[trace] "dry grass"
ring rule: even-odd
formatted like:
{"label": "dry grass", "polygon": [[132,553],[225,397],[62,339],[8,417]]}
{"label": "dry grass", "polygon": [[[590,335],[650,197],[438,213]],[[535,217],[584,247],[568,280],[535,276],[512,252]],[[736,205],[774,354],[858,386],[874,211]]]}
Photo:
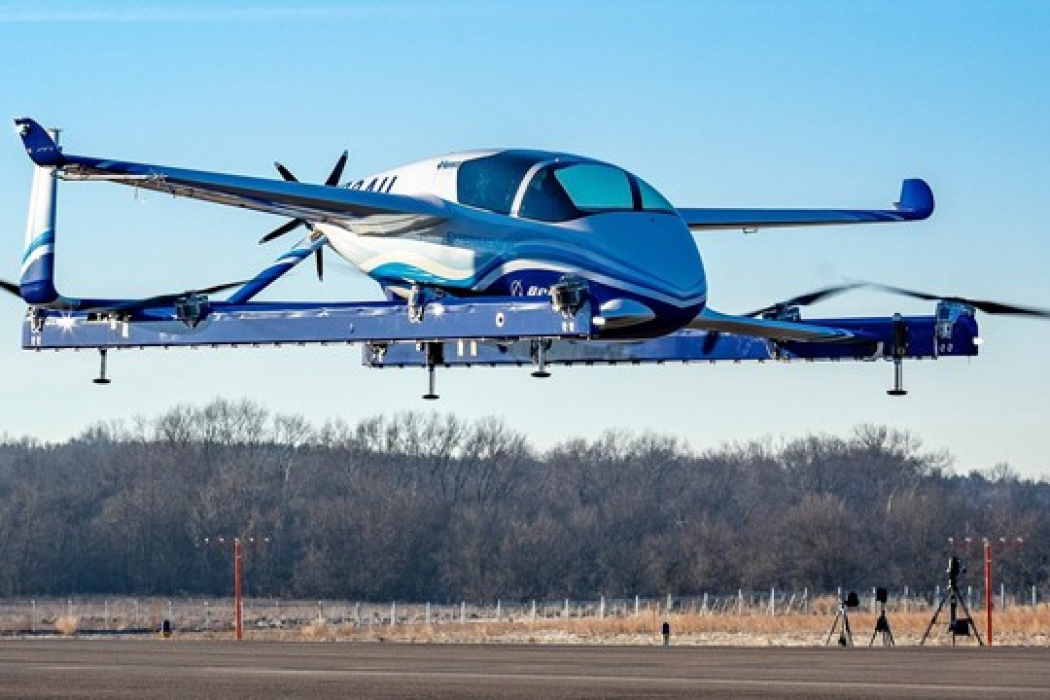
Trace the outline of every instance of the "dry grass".
{"label": "dry grass", "polygon": [[[638,644],[661,645],[660,625],[666,620],[671,626],[673,645],[821,646],[827,641],[837,609],[836,598],[828,597],[810,601],[808,612],[780,612],[772,616],[762,609],[712,613],[698,611],[664,613],[644,608],[637,617],[625,608],[603,619],[595,617],[533,617],[525,610],[499,620],[485,619],[480,612],[463,618],[435,608],[432,623],[425,622],[421,606],[400,606],[398,611],[416,621],[408,624],[402,617],[392,626],[380,605],[350,615],[350,607],[331,605],[329,615],[308,614],[311,606],[282,606],[280,616],[275,616],[273,606],[254,605],[244,621],[246,639],[330,642],[336,641],[430,643]],[[145,604],[135,626],[134,609],[127,600],[109,603],[107,622],[101,606],[95,603],[82,604],[75,616],[53,603],[42,604],[36,618],[37,629],[51,629],[69,637],[108,625],[109,630],[130,629],[147,624],[155,629],[168,612],[165,605],[147,613]],[[1017,606],[995,613],[995,645],[1050,646],[1050,604],[1036,607]],[[208,625],[200,606],[186,605],[181,611],[176,605],[172,617],[176,634],[183,639],[233,639],[232,616],[226,606],[212,606]],[[932,616],[932,609],[891,610],[887,614],[897,645],[918,645]],[[868,645],[875,630],[877,615],[866,608],[849,613],[855,645]],[[0,618],[0,630],[28,629],[30,619],[23,604],[11,606]],[[948,611],[943,610],[927,644],[947,644],[952,640],[947,633]],[[978,633],[986,635],[984,610],[974,609],[974,620]],[[960,638],[959,644],[976,643]],[[838,628],[830,641],[837,642]]]}
{"label": "dry grass", "polygon": [[[829,610],[817,609],[810,613],[771,616],[763,613],[723,614],[682,613],[660,616],[650,613],[637,616],[596,619],[524,618],[502,621],[474,621],[466,623],[376,625],[359,627],[349,624],[308,625],[298,638],[316,640],[427,643],[508,643],[663,644],[659,626],[666,620],[671,625],[673,645],[820,646],[827,642],[834,620],[835,607]],[[1050,646],[1050,606],[1035,608],[1014,608],[995,616],[994,639],[996,645]],[[887,615],[897,645],[918,645],[930,621],[931,611],[891,613]],[[877,613],[852,611],[849,618],[855,646],[869,645],[876,627]],[[928,645],[951,644],[951,638],[947,633],[948,611],[943,609],[927,641]],[[258,639],[295,638],[292,631],[256,631],[251,636]],[[986,635],[983,611],[974,611],[974,622],[980,635]],[[836,627],[830,643],[837,643],[840,627]],[[963,645],[977,642],[960,637],[957,642]],[[875,645],[882,644],[881,638],[876,636]]]}
{"label": "dry grass", "polygon": [[334,629],[323,620],[316,620],[304,626],[298,630],[299,636],[303,639],[309,641],[320,641],[329,640],[334,637]]}
{"label": "dry grass", "polygon": [[75,635],[79,625],[79,621],[78,616],[66,614],[58,617],[55,621],[55,628],[62,636],[73,636]]}

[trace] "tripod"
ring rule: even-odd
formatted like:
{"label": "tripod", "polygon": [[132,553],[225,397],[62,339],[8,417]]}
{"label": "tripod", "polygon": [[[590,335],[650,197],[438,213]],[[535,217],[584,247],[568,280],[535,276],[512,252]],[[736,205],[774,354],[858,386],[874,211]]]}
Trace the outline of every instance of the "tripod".
{"label": "tripod", "polygon": [[[957,579],[961,569],[959,559],[955,556],[951,556],[948,565],[948,587],[941,599],[920,642],[922,646],[928,637],[946,601],[949,602],[950,617],[948,629],[952,637],[952,646],[955,646],[957,636],[968,636],[972,633],[976,638],[979,645],[983,646],[983,641],[974,623],[969,610],[964,600],[959,596]],[[957,614],[957,607],[962,607],[964,616],[960,618]]]}
{"label": "tripod", "polygon": [[838,642],[839,647],[853,646],[853,638],[848,616],[848,608],[859,606],[859,600],[856,593],[851,591],[845,600],[840,601],[837,612],[828,636],[825,645],[829,645],[837,627],[841,624]]}
{"label": "tripod", "polygon": [[876,622],[875,629],[869,642],[869,647],[873,646],[876,637],[881,633],[882,637],[882,642],[884,646],[895,646],[895,641],[886,615],[885,606],[885,600],[880,600],[880,614]]}

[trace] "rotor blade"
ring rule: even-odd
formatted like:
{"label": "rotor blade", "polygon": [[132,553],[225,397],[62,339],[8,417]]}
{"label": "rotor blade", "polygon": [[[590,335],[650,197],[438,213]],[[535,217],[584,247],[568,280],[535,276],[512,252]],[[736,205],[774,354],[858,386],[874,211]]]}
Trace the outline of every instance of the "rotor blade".
{"label": "rotor blade", "polygon": [[297,178],[283,165],[278,162],[274,162],[275,167],[281,175],[284,180],[291,182],[298,182]]}
{"label": "rotor blade", "polygon": [[[878,283],[863,283],[867,286],[885,291],[891,293],[927,301],[938,301],[949,297],[896,287]],[[962,300],[957,298],[952,298],[958,300]]]}
{"label": "rotor blade", "polygon": [[259,244],[266,243],[279,237],[293,230],[299,226],[305,223],[302,219],[292,219],[264,236],[259,240]]}
{"label": "rotor blade", "polygon": [[325,183],[326,186],[337,186],[340,180],[348,158],[348,151],[344,150],[330,174]]}
{"label": "rotor blade", "polygon": [[1026,316],[1042,318],[1050,318],[1050,310],[1046,309],[1010,304],[989,300],[970,299],[965,297],[940,295],[875,283],[865,285],[891,293],[927,301],[946,301],[966,304],[990,315],[1007,315]]}
{"label": "rotor blade", "polygon": [[323,246],[318,248],[315,254],[317,276],[318,276],[319,281],[323,281],[323,272],[324,268],[323,257]]}
{"label": "rotor blade", "polygon": [[20,300],[22,297],[19,285],[3,280],[0,280],[0,288],[12,295],[17,296]]}
{"label": "rotor blade", "polygon": [[780,309],[795,306],[805,306],[860,287],[865,286],[861,283],[849,283],[824,288],[800,295],[792,298],[754,311],[743,315],[750,317],[757,317],[767,313],[774,312]]}
{"label": "rotor blade", "polygon": [[987,300],[978,300],[960,299],[958,300],[969,304],[982,311],[991,315],[1005,315],[1028,316],[1050,319],[1050,309],[1046,309],[1008,304]]}

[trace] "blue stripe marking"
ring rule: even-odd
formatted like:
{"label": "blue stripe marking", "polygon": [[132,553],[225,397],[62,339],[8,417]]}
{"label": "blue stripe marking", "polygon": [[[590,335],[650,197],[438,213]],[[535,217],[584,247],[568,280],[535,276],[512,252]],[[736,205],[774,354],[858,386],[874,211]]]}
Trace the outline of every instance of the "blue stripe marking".
{"label": "blue stripe marking", "polygon": [[27,261],[38,248],[48,245],[53,245],[55,240],[54,231],[50,229],[45,231],[35,238],[31,243],[27,245],[22,260],[23,265]]}

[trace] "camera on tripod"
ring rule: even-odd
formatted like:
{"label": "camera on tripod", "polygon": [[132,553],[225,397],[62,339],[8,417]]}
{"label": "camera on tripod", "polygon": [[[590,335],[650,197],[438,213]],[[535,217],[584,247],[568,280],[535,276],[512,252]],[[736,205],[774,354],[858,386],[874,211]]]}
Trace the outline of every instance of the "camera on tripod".
{"label": "camera on tripod", "polygon": [[[839,646],[853,646],[853,638],[849,619],[848,610],[860,607],[860,600],[856,591],[850,591],[845,597],[840,600],[836,616],[825,642],[825,646],[830,645],[837,627],[840,631],[838,642]],[[883,587],[878,587],[875,591],[875,597],[880,606],[880,614],[877,620],[875,629],[869,641],[869,647],[873,645],[877,636],[882,635],[883,644],[889,646],[894,645],[894,640],[886,614],[886,604],[888,600],[888,590]]]}
{"label": "camera on tripod", "polygon": [[849,608],[858,608],[860,604],[859,595],[854,591],[850,591],[845,597],[839,601],[837,613],[825,644],[826,645],[830,644],[835,632],[836,628],[840,629],[838,644],[841,646],[853,646],[853,641],[852,632],[849,621],[848,612]]}
{"label": "camera on tripod", "polygon": [[[959,593],[958,582],[959,575],[967,571],[957,556],[951,555],[948,560],[946,572],[948,580],[947,588],[937,607],[923,636],[920,645],[924,644],[935,624],[939,614],[947,601],[950,614],[947,630],[951,636],[952,646],[956,644],[956,637],[975,637],[979,645],[983,645],[983,641],[973,622],[968,606]],[[963,614],[959,615],[957,611],[958,607],[962,609]]]}
{"label": "camera on tripod", "polygon": [[876,601],[879,603],[880,613],[877,619],[875,628],[868,646],[872,646],[877,636],[881,635],[884,646],[893,646],[895,642],[886,614],[886,605],[888,601],[888,590],[883,587],[877,587],[875,594]]}

